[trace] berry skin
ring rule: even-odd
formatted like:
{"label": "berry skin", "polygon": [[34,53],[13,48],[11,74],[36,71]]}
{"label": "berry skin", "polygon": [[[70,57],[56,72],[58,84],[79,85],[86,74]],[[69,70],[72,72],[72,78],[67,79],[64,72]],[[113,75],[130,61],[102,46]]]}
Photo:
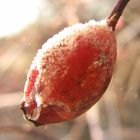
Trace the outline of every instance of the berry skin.
{"label": "berry skin", "polygon": [[116,41],[114,33],[110,27],[109,28],[105,19],[99,22],[94,22],[96,21],[92,20],[87,23],[83,24],[77,24],[70,27],[66,28],[62,31],[48,40],[38,52],[32,64],[28,74],[27,79],[25,86],[24,93],[24,98],[22,102],[22,109],[24,113],[27,120],[31,121],[36,125],[43,125],[49,123],[64,122],[62,121],[70,120],[80,115],[85,112],[97,102],[103,94],[107,88],[111,79],[116,59]]}

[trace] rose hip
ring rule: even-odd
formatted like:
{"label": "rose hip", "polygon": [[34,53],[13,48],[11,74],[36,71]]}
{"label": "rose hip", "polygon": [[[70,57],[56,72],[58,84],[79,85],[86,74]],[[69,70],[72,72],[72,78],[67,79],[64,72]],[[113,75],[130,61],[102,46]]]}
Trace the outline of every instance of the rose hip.
{"label": "rose hip", "polygon": [[115,37],[114,30],[116,24],[110,22],[110,16],[108,19],[97,22],[92,20],[84,24],[77,24],[66,28],[56,35],[47,41],[38,52],[30,68],[24,90],[24,98],[22,102],[22,109],[24,113],[27,120],[31,121],[36,125],[43,125],[43,124],[60,122],[72,119],[80,115],[85,112],[97,102],[103,94],[107,88],[111,79],[116,59],[116,41]]}
{"label": "rose hip", "polygon": [[116,56],[116,45],[115,36],[113,32],[107,25],[106,21],[97,22],[93,21],[89,21],[88,23],[84,24],[77,24],[71,27],[65,29],[57,35],[56,35],[45,43],[42,48],[38,53],[34,60],[29,72],[27,80],[25,87],[25,95],[23,103],[22,102],[24,112],[26,113],[26,118],[34,122],[38,125],[47,123],[58,122],[71,119],[81,114],[89,109],[92,105],[96,103],[98,99],[102,96],[108,85],[111,78],[114,67]]}

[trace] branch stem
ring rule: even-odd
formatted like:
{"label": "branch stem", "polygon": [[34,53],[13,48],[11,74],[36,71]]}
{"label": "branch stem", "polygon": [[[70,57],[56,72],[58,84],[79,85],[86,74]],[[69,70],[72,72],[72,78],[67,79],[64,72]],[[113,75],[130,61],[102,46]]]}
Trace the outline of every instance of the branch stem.
{"label": "branch stem", "polygon": [[117,23],[124,10],[126,6],[129,1],[130,0],[118,0],[112,10],[110,14],[107,18],[107,22],[108,26],[112,27],[112,28],[114,32]]}

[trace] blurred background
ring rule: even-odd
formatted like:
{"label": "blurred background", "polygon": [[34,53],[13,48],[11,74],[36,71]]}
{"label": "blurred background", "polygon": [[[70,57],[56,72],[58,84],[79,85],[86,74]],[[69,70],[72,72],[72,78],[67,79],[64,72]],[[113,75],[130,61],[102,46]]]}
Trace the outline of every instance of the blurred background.
{"label": "blurred background", "polygon": [[136,140],[140,139],[140,6],[140,0],[131,0],[123,15],[118,23],[116,32],[118,44],[117,46],[118,51],[117,62],[113,77],[109,87],[101,100],[86,113],[74,120],[63,123],[44,126],[40,127],[36,127],[23,119],[23,114],[20,108],[20,104],[23,94],[24,83],[31,63],[37,51],[46,40],[65,27],[81,21],[83,23],[91,19],[99,20],[105,18],[109,13],[116,0],[0,0],[0,140],[53,140]]}

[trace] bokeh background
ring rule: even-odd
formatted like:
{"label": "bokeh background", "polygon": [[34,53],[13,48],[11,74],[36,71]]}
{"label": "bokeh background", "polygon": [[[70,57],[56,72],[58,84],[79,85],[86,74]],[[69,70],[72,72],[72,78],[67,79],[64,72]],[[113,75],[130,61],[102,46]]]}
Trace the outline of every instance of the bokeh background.
{"label": "bokeh background", "polygon": [[140,0],[130,0],[129,4],[119,22],[117,26],[116,32],[118,44],[118,53],[116,66],[112,80],[106,92],[99,102],[88,111],[88,112],[74,120],[63,123],[55,124],[50,124],[46,126],[36,127],[23,119],[23,114],[20,108],[20,104],[23,94],[24,83],[31,63],[37,51],[46,40],[65,27],[81,21],[83,23],[91,19],[101,20],[108,15],[115,1],[116,0],[0,0],[0,140],[69,140],[140,140]]}

